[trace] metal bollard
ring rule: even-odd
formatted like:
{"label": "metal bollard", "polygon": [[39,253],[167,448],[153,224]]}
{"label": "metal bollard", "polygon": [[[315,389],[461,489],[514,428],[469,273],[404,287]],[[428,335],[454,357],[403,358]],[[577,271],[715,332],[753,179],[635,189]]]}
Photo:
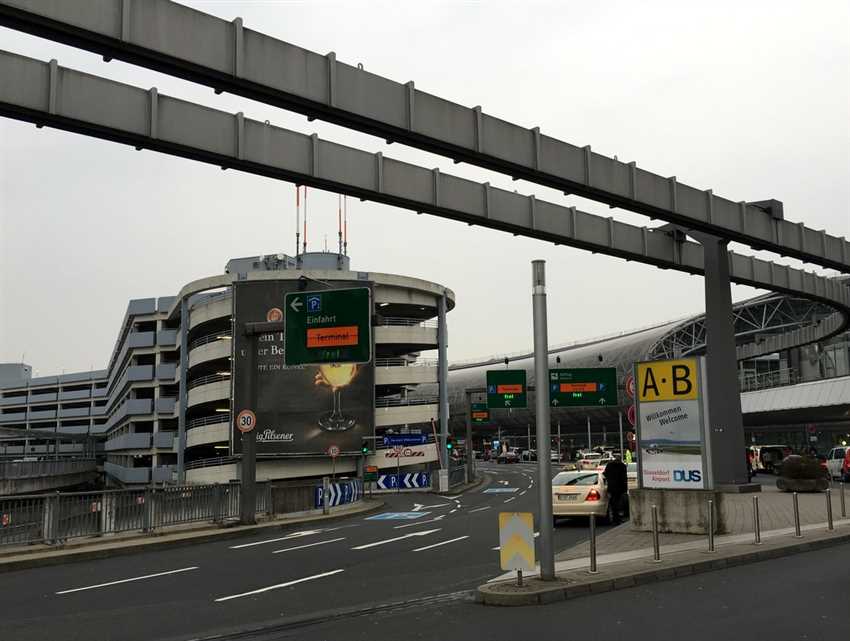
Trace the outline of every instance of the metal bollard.
{"label": "metal bollard", "polygon": [[828,530],[830,531],[834,530],[833,514],[832,510],[831,497],[831,489],[827,488],[825,493],[826,499]]}
{"label": "metal bollard", "polygon": [[793,502],[793,508],[795,531],[795,538],[802,538],[800,526],[800,520],[798,500],[798,495],[795,491],[792,496]]}
{"label": "metal bollard", "polygon": [[589,519],[590,533],[590,573],[593,574],[597,573],[597,561],[596,538],[596,522],[595,515],[591,514]]}
{"label": "metal bollard", "polygon": [[651,507],[651,514],[652,528],[653,544],[654,562],[661,562],[658,525],[658,515],[657,506],[653,504]]}
{"label": "metal bollard", "polygon": [[708,512],[707,517],[708,550],[710,552],[715,552],[715,541],[714,537],[715,531],[715,525],[714,502],[712,499],[707,499],[707,508]]}
{"label": "metal bollard", "polygon": [[760,526],[759,507],[759,496],[755,495],[752,497],[753,501],[753,516],[754,538],[754,544],[757,545],[761,544]]}
{"label": "metal bollard", "polygon": [[329,507],[330,481],[329,477],[323,477],[322,507],[323,513],[325,515],[329,514]]}
{"label": "metal bollard", "polygon": [[845,506],[844,482],[842,481],[840,485],[840,494],[841,514],[842,518],[846,518],[846,504]]}

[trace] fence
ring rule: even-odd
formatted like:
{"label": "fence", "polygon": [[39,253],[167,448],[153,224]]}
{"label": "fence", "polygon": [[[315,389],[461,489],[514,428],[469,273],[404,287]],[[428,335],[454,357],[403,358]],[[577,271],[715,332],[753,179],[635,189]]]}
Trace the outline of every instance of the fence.
{"label": "fence", "polygon": [[[239,517],[240,483],[152,487],[135,490],[113,490],[0,497],[0,547],[6,545],[39,543],[60,544],[69,539],[135,531],[151,533],[165,527],[203,522],[219,523]],[[256,512],[269,515],[290,513],[314,509],[315,488],[323,486],[321,480],[257,483]],[[360,499],[362,490],[355,495]],[[351,498],[347,502],[355,500],[353,493]]]}

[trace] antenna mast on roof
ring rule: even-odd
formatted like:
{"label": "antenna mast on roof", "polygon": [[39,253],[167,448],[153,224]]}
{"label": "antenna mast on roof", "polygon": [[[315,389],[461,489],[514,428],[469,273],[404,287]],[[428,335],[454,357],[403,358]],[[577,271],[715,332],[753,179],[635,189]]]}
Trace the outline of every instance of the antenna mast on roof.
{"label": "antenna mast on roof", "polygon": [[343,242],[342,219],[342,195],[338,195],[338,252],[341,256],[343,252]]}
{"label": "antenna mast on roof", "polygon": [[307,249],[307,212],[308,208],[307,201],[307,188],[308,187],[304,186],[304,211],[303,244],[303,253],[307,254],[306,253]]}
{"label": "antenna mast on roof", "polygon": [[295,229],[296,233],[296,250],[295,255],[296,259],[298,258],[300,251],[299,252],[300,240],[300,186],[296,184],[296,225]]}

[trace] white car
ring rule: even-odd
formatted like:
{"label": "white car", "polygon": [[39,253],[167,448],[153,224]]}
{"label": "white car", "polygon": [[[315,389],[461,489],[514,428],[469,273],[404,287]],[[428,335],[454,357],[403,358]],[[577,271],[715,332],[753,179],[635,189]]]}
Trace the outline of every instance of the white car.
{"label": "white car", "polygon": [[848,448],[844,446],[838,446],[831,449],[827,456],[827,466],[830,477],[834,479],[841,480],[843,473],[843,465]]}

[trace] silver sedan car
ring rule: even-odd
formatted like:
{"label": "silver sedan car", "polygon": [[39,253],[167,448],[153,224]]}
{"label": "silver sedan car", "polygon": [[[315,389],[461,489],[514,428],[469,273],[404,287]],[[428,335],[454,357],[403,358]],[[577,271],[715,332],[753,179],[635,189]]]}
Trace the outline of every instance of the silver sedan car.
{"label": "silver sedan car", "polygon": [[553,519],[556,523],[558,518],[563,517],[589,516],[592,514],[605,519],[611,523],[614,519],[613,506],[609,506],[609,499],[602,471],[590,470],[588,471],[564,471],[557,474],[552,480],[553,502]]}

